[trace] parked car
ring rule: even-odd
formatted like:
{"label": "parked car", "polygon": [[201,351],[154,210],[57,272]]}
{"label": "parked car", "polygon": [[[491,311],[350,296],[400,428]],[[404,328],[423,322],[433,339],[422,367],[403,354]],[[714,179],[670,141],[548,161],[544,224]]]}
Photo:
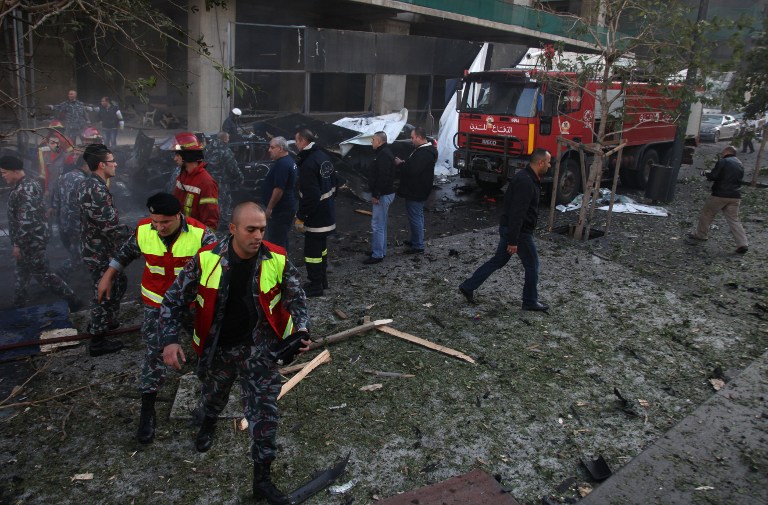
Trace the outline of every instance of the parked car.
{"label": "parked car", "polygon": [[711,141],[716,143],[720,140],[732,138],[737,136],[740,130],[740,124],[738,120],[731,115],[723,114],[705,114],[702,118],[699,134],[702,141]]}

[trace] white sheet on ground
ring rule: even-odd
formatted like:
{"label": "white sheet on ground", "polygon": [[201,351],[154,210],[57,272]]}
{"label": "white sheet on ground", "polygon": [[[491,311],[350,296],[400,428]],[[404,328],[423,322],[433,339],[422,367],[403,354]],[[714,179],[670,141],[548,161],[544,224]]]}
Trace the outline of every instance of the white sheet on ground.
{"label": "white sheet on ground", "polygon": [[[661,207],[639,204],[632,199],[624,195],[616,195],[613,208],[613,212],[622,213],[629,213],[658,216],[665,217],[669,215],[668,211]],[[554,208],[561,212],[568,212],[581,208],[583,195],[579,194],[567,205],[558,205]],[[609,210],[611,191],[605,188],[600,188],[600,196],[597,203],[601,206],[597,210]]]}
{"label": "white sheet on ground", "polygon": [[[458,116],[456,100],[456,93],[454,93],[443,112],[439,121],[438,146],[438,158],[435,167],[435,175],[452,175],[458,172],[453,167],[454,138],[458,130]],[[489,45],[485,43],[479,52],[469,69],[470,72],[478,72],[485,70],[485,63]]]}
{"label": "white sheet on ground", "polygon": [[348,117],[337,120],[332,124],[360,132],[358,136],[340,143],[340,148],[342,155],[346,155],[353,145],[365,145],[370,146],[372,135],[378,131],[383,131],[387,134],[388,142],[394,141],[399,135],[408,118],[408,110],[404,108],[397,113],[393,113],[380,116],[370,117]]}

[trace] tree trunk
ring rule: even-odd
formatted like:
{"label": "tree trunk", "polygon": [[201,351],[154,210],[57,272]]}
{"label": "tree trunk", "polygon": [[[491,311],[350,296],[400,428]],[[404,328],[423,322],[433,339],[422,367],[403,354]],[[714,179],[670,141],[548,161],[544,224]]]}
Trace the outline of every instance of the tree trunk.
{"label": "tree trunk", "polygon": [[763,127],[762,139],[758,149],[751,185],[753,187],[757,187],[758,178],[763,154],[765,146],[768,140],[768,122]]}

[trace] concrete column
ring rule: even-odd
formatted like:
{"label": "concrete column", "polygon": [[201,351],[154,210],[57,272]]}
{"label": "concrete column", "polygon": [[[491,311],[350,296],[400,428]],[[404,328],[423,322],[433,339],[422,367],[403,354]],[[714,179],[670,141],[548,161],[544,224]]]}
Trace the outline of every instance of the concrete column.
{"label": "concrete column", "polygon": [[[193,131],[218,132],[223,121],[230,112],[230,99],[227,95],[228,84],[210,61],[189,49],[188,54],[188,79],[190,86],[188,93],[188,128]],[[226,9],[216,8],[206,12],[204,0],[197,0],[190,3],[190,7],[197,4],[198,9],[197,13],[189,12],[189,34],[193,41],[202,35],[209,46],[212,57],[225,66],[230,66],[229,55],[234,50],[229,46],[228,31],[229,23],[235,21],[235,7],[238,2],[228,2]]]}
{"label": "concrete column", "polygon": [[[406,79],[406,75],[378,74],[374,77],[375,81],[375,90],[373,102],[373,112],[377,115],[387,114],[402,109],[405,103]],[[372,31],[382,33],[391,33],[408,35],[410,30],[410,24],[406,22],[390,19],[386,19],[373,22],[371,26]]]}

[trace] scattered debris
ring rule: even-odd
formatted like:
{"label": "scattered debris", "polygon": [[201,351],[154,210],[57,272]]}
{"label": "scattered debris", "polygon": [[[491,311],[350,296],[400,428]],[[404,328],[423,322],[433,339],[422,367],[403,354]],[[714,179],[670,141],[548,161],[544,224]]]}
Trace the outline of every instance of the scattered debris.
{"label": "scattered debris", "polygon": [[326,337],[322,337],[310,344],[309,348],[310,350],[318,348],[324,345],[340,342],[352,336],[354,336],[393,322],[391,319],[382,319],[360,325]]}
{"label": "scattered debris", "polygon": [[473,364],[475,364],[475,360],[463,353],[447,347],[436,344],[395,329],[388,326],[383,326],[376,328],[380,331],[408,341],[458,358]]}
{"label": "scattered debris", "polygon": [[335,312],[336,316],[343,320],[349,319],[346,313],[339,309],[334,309],[334,314]]}
{"label": "scattered debris", "polygon": [[582,483],[576,487],[576,489],[582,498],[586,496],[592,492],[593,488],[590,484],[586,483]]}
{"label": "scattered debris", "polygon": [[379,383],[368,385],[360,387],[360,391],[366,391],[364,392],[374,391],[383,388],[383,384]]}
{"label": "scattered debris", "polygon": [[357,484],[358,480],[357,478],[353,478],[353,479],[344,484],[333,486],[328,487],[330,494],[335,495],[343,494],[347,492],[351,489]]}
{"label": "scattered debris", "polygon": [[369,369],[364,369],[363,372],[382,377],[399,378],[414,378],[416,375],[394,372],[388,372]]}
{"label": "scattered debris", "polygon": [[288,495],[289,500],[288,503],[295,505],[302,503],[323,489],[327,488],[331,484],[343,474],[348,463],[350,454],[348,453],[346,457],[338,461],[331,467],[323,471],[319,471],[312,475],[309,481]]}
{"label": "scattered debris", "polygon": [[320,365],[331,361],[329,350],[325,350],[319,354],[297,374],[282,386],[281,392],[278,396],[278,400],[286,394],[302,380],[313,370]]}
{"label": "scattered debris", "polygon": [[355,209],[354,212],[360,214],[370,216],[372,216],[372,212],[367,210],[359,209]]}
{"label": "scattered debris", "polygon": [[607,463],[603,457],[599,455],[597,458],[593,459],[582,458],[581,461],[594,480],[598,481],[602,481],[608,478],[612,473]]}
{"label": "scattered debris", "polygon": [[242,418],[239,423],[239,425],[238,427],[240,431],[243,431],[247,429],[249,425],[249,424],[247,420],[248,419]]}
{"label": "scattered debris", "polygon": [[721,379],[710,378],[709,381],[715,391],[719,391],[720,390],[725,386],[725,382]]}
{"label": "scattered debris", "polygon": [[75,474],[75,475],[71,477],[71,481],[86,481],[91,480],[95,477],[93,473],[82,473],[80,474]]}
{"label": "scattered debris", "polygon": [[329,410],[339,410],[347,407],[347,403],[341,403],[343,404],[328,407]]}

